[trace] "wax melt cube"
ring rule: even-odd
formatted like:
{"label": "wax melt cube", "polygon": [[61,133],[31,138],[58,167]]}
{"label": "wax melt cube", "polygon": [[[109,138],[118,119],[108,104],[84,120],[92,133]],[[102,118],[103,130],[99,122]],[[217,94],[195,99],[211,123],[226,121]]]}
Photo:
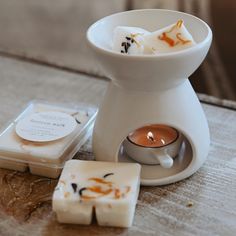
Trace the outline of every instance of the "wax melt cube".
{"label": "wax melt cube", "polygon": [[184,25],[184,21],[180,20],[176,23],[168,26],[164,28],[144,36],[145,47],[146,51],[148,51],[153,54],[165,53],[182,50],[191,47],[196,44],[193,38]]}
{"label": "wax melt cube", "polygon": [[95,215],[99,225],[107,226],[126,227],[130,227],[132,223],[139,191],[140,179],[140,165],[132,163],[121,163],[105,162],[89,161],[71,160],[66,162],[65,166],[53,195],[53,209],[56,213],[58,221],[62,223],[85,224],[90,224],[92,220],[93,215]]}
{"label": "wax melt cube", "polygon": [[141,28],[135,27],[119,26],[115,28],[113,38],[113,50],[121,53],[132,54],[143,54],[144,50],[143,40],[143,36],[149,33],[149,32]]}

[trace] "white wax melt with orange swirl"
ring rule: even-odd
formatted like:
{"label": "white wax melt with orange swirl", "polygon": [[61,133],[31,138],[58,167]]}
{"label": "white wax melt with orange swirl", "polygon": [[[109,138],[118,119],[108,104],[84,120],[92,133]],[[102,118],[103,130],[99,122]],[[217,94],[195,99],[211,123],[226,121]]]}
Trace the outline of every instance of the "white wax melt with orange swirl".
{"label": "white wax melt with orange swirl", "polygon": [[139,190],[141,165],[134,163],[122,163],[112,162],[90,161],[71,160],[66,162],[66,163],[57,186],[53,195],[53,209],[57,215],[57,220],[62,223],[81,224],[87,225],[91,223],[93,215],[95,216],[99,225],[107,226],[126,227],[130,227],[133,221]]}

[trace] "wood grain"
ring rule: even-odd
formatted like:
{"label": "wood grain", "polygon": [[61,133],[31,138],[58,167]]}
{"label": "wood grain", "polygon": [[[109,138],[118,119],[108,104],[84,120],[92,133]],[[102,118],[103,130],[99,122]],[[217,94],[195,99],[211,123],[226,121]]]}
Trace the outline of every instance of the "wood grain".
{"label": "wood grain", "polygon": [[[201,169],[191,177],[181,182],[161,187],[142,187],[140,193],[133,226],[129,229],[124,229],[108,227],[98,227],[95,221],[91,226],[68,225],[57,223],[55,216],[51,209],[51,197],[56,181],[32,175],[28,173],[21,173],[8,170],[0,169],[0,235],[4,236],[31,235],[61,236],[68,235],[72,236],[77,235],[149,235],[179,236],[200,235],[204,236],[217,235],[234,236],[236,231],[236,203],[235,199],[236,193],[236,126],[236,110],[204,104],[203,106],[209,123],[211,135],[211,149],[207,160]],[[107,85],[107,81],[72,73],[7,58],[0,58],[0,128],[11,119],[29,100],[37,98],[45,99],[50,101],[67,102],[75,103],[79,101],[88,102],[95,105],[100,103]],[[78,154],[77,159],[94,159],[91,150],[91,142],[88,142]]]}
{"label": "wood grain", "polygon": [[[0,85],[1,93],[0,91],[1,100],[0,98],[1,108],[0,125],[6,122],[17,113],[18,113],[27,102],[33,99],[45,99],[54,102],[69,102],[76,103],[78,100],[82,102],[98,105],[103,97],[103,94],[107,85],[107,81],[96,79],[87,79],[91,77],[83,75],[79,75],[45,67],[36,65],[31,63],[23,63],[18,61],[5,58],[0,58]],[[47,73],[44,73],[46,69]]]}

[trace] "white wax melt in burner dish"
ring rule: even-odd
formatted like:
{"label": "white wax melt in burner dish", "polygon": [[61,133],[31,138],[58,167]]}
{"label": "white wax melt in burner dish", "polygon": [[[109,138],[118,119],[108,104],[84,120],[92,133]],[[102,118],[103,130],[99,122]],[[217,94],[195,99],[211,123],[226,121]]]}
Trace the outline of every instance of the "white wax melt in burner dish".
{"label": "white wax melt in burner dish", "polygon": [[175,129],[165,125],[148,125],[150,126],[145,126],[136,130],[128,135],[124,142],[124,149],[127,154],[134,160],[142,164],[147,164],[151,165],[160,164],[164,168],[171,168],[173,165],[173,160],[178,154],[180,150],[183,139],[182,135]]}

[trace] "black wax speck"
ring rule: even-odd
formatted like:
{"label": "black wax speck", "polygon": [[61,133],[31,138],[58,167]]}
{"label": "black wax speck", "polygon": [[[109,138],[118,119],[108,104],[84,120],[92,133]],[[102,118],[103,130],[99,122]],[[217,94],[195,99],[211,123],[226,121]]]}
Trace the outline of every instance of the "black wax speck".
{"label": "black wax speck", "polygon": [[125,52],[128,53],[128,48],[127,43],[124,48],[125,48]]}
{"label": "black wax speck", "polygon": [[77,190],[77,184],[75,183],[71,183],[71,185],[74,191],[74,194]]}
{"label": "black wax speck", "polygon": [[81,123],[76,117],[75,119],[78,124],[82,124]]}
{"label": "black wax speck", "polygon": [[121,50],[121,53],[128,53],[128,50],[131,46],[130,42],[122,42],[121,45],[122,46],[124,50]]}
{"label": "black wax speck", "polygon": [[79,195],[82,196],[82,192],[86,190],[88,188],[84,187],[79,190]]}
{"label": "black wax speck", "polygon": [[130,41],[132,39],[130,37],[126,37],[126,39]]}
{"label": "black wax speck", "polygon": [[103,176],[103,178],[105,178],[111,175],[114,175],[114,173],[108,173]]}
{"label": "black wax speck", "polygon": [[134,39],[133,40],[132,38],[131,43],[134,43]]}

